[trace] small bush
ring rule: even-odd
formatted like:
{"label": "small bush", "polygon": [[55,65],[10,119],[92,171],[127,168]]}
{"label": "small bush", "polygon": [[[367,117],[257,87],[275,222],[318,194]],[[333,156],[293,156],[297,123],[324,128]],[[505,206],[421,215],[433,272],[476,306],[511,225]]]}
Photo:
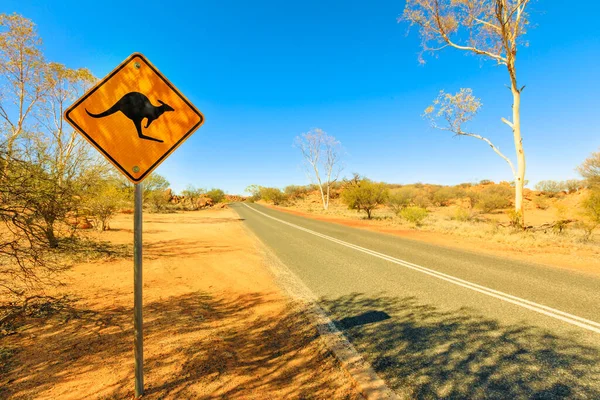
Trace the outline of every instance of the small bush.
{"label": "small bush", "polygon": [[588,242],[591,240],[593,232],[597,228],[598,224],[590,221],[578,221],[576,225],[576,227],[582,230],[583,230],[583,235],[581,239],[582,242]]}
{"label": "small bush", "polygon": [[150,211],[154,213],[162,213],[166,212],[171,198],[170,192],[166,190],[151,190],[147,195],[147,201],[150,207]]}
{"label": "small bush", "polygon": [[166,178],[153,172],[143,183],[143,204],[149,206],[151,212],[159,213],[166,212],[171,197],[171,193],[169,190],[169,183]]}
{"label": "small bush", "polygon": [[452,220],[455,220],[463,222],[469,222],[474,220],[475,219],[475,215],[472,210],[466,209],[462,207],[458,207],[455,211],[453,215],[451,217]]}
{"label": "small bush", "polygon": [[431,206],[432,202],[429,193],[428,193],[424,190],[419,190],[415,196],[412,200],[413,205],[414,205],[421,208],[426,208]]}
{"label": "small bush", "polygon": [[260,192],[261,186],[254,184],[253,185],[249,185],[245,190],[245,192],[250,193],[250,196],[248,197],[248,201],[253,202],[260,200]]}
{"label": "small bush", "polygon": [[586,186],[600,188],[600,151],[591,154],[578,168],[578,170],[581,175],[586,181]]}
{"label": "small bush", "polygon": [[99,179],[95,184],[89,186],[86,194],[83,199],[83,204],[89,215],[95,222],[95,227],[101,231],[108,230],[110,221],[122,206],[127,204],[127,191],[121,186],[117,180],[111,179]]}
{"label": "small bush", "polygon": [[304,198],[309,193],[310,189],[310,188],[306,186],[291,185],[284,187],[284,192],[287,197],[291,200]]}
{"label": "small bush", "polygon": [[566,182],[549,180],[545,180],[537,183],[535,189],[551,197],[555,196],[561,192],[566,190],[565,183]]}
{"label": "small bush", "polygon": [[477,192],[471,190],[467,190],[463,196],[469,200],[469,204],[471,208],[474,208],[478,201],[480,196],[479,195]]}
{"label": "small bush", "polygon": [[514,228],[521,228],[523,224],[522,222],[523,220],[521,212],[513,209],[512,209],[507,212],[507,214],[509,218],[510,226]]}
{"label": "small bush", "polygon": [[204,197],[205,196],[209,198],[213,201],[213,205],[223,201],[225,198],[225,194],[223,190],[215,188],[214,188],[204,193]]}
{"label": "small bush", "polygon": [[581,180],[573,179],[569,179],[571,180],[567,180],[564,182],[564,186],[568,193],[574,193],[583,188],[586,185]]}
{"label": "small bush", "polygon": [[380,204],[385,204],[389,196],[389,190],[384,183],[380,183],[374,182],[366,178],[356,175],[351,181],[347,181],[341,194],[343,202],[347,205],[349,209],[354,209],[360,212],[361,210],[367,212],[367,218],[371,219],[373,210]]}
{"label": "small bush", "polygon": [[494,181],[486,179],[479,181],[479,185],[490,185],[494,184]]}
{"label": "small bush", "polygon": [[507,208],[511,205],[512,190],[509,187],[497,185],[487,187],[479,194],[476,207],[487,213],[495,210]]}
{"label": "small bush", "polygon": [[600,189],[592,190],[588,197],[587,197],[583,203],[584,211],[585,209],[585,214],[589,219],[592,223],[600,224]]}
{"label": "small bush", "polygon": [[411,187],[401,187],[390,194],[388,200],[388,206],[393,210],[395,214],[399,214],[402,209],[409,206],[413,204],[413,200],[418,194],[419,190]]}
{"label": "small bush", "polygon": [[429,212],[425,209],[420,207],[410,206],[412,207],[407,207],[400,211],[400,216],[404,219],[416,225],[416,226],[420,226],[425,218],[426,218]]}
{"label": "small bush", "polygon": [[545,210],[549,208],[550,204],[549,200],[546,197],[542,196],[536,196],[533,200],[533,202],[537,209]]}
{"label": "small bush", "polygon": [[269,187],[260,187],[260,198],[265,201],[270,202],[274,205],[279,205],[286,200],[286,195],[279,188]]}
{"label": "small bush", "polygon": [[447,187],[442,187],[433,193],[433,202],[438,206],[448,206],[451,200],[455,200],[464,197],[465,192],[462,188],[458,187],[445,186]]}
{"label": "small bush", "polygon": [[183,197],[183,201],[187,207],[191,210],[198,210],[198,200],[204,196],[204,190],[200,188],[197,188],[192,185],[188,185],[181,193]]}

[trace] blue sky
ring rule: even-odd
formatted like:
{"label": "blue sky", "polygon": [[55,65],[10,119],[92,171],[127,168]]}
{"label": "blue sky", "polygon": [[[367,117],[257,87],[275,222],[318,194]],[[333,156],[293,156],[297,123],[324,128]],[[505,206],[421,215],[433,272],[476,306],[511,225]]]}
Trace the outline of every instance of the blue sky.
{"label": "blue sky", "polygon": [[[357,172],[374,179],[397,183],[423,182],[453,184],[484,179],[512,180],[509,166],[483,143],[471,138],[453,138],[448,133],[432,130],[420,116],[441,89],[453,91],[470,86],[485,105],[470,129],[487,136],[509,156],[515,154],[510,131],[499,119],[511,115],[511,100],[506,69],[453,50],[444,51],[421,67],[418,62],[419,40],[416,31],[407,34],[407,26],[396,22],[404,7],[404,1],[218,1],[105,1],[99,2],[2,0],[0,12],[17,12],[37,23],[47,58],[75,68],[87,67],[100,79],[133,52],[142,52],[204,113],[207,123],[156,170],[168,178],[176,192],[191,184],[200,187],[219,187],[231,193],[241,193],[247,185],[280,186],[308,183],[299,151],[292,146],[294,137],[318,126],[341,141],[345,149],[345,175]],[[561,0],[537,1],[530,6],[532,26],[527,36],[530,46],[521,48],[517,65],[520,84],[527,85],[522,98],[522,127],[528,164],[527,177],[532,184],[540,180],[577,178],[575,167],[600,146],[600,132],[597,119],[600,108],[600,37],[596,25],[600,4],[595,1],[570,2],[567,8]]]}

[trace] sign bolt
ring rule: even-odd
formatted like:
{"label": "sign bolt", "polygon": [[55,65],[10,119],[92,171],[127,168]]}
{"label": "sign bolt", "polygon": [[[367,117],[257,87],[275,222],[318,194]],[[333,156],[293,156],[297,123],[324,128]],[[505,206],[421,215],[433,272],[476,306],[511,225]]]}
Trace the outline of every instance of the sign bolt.
{"label": "sign bolt", "polygon": [[138,173],[140,170],[141,169],[137,166],[134,166],[132,169],[134,173]]}
{"label": "sign bolt", "polygon": [[141,65],[139,62],[135,62],[134,65],[136,69],[140,69]]}

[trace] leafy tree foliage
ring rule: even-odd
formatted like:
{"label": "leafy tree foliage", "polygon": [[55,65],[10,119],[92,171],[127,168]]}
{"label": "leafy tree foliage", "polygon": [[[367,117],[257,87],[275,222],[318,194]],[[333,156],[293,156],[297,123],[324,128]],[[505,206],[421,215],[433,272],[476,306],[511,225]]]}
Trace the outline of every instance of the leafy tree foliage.
{"label": "leafy tree foliage", "polygon": [[600,187],[600,150],[591,154],[578,168],[579,173],[587,180],[589,186]]}
{"label": "leafy tree foliage", "polygon": [[213,202],[215,204],[223,201],[225,197],[225,194],[223,190],[217,188],[213,188],[205,193],[205,196],[211,199]]}
{"label": "leafy tree foliage", "polygon": [[420,226],[425,218],[427,217],[428,211],[424,208],[414,206],[410,206],[405,208],[401,210],[399,215],[404,219],[416,225],[416,226]]}
{"label": "leafy tree foliage", "polygon": [[97,179],[93,181],[85,192],[83,204],[89,215],[95,222],[96,227],[101,231],[110,229],[109,224],[110,220],[116,215],[119,210],[126,206],[130,198],[127,188],[123,184],[121,180],[116,177],[112,176],[111,177]]}
{"label": "leafy tree foliage", "polygon": [[565,182],[561,181],[548,180],[544,180],[539,182],[535,185],[536,190],[540,191],[552,197],[553,197],[562,192],[566,190],[566,186]]}
{"label": "leafy tree foliage", "polygon": [[511,205],[512,190],[508,187],[501,185],[491,185],[484,188],[477,198],[476,207],[487,213],[491,212],[495,210],[507,208]]}
{"label": "leafy tree foliage", "polygon": [[385,184],[374,182],[368,179],[355,174],[352,180],[347,181],[342,192],[342,200],[350,209],[354,209],[358,211],[363,211],[367,213],[367,218],[371,220],[373,210],[377,208],[380,204],[385,204],[389,196],[389,190]]}
{"label": "leafy tree foliage", "polygon": [[183,190],[181,194],[185,197],[185,203],[189,206],[191,210],[198,210],[199,206],[198,200],[203,196],[205,192],[203,189],[194,187],[193,185],[188,185],[185,190]]}
{"label": "leafy tree foliage", "polygon": [[270,202],[275,205],[279,205],[285,201],[287,197],[284,192],[282,192],[279,188],[269,187],[260,187],[260,198],[265,201]]}

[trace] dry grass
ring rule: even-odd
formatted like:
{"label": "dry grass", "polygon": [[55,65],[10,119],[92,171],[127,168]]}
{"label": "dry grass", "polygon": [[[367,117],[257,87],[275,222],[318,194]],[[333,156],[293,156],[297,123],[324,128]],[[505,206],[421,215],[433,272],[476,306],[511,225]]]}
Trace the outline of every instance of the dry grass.
{"label": "dry grass", "polygon": [[[231,210],[221,209],[163,215],[146,215],[144,222],[144,273],[145,399],[206,399],[325,398],[356,399],[360,397],[352,382],[320,340],[316,327],[309,323],[300,305],[292,303],[280,290],[255,247],[255,242],[242,230],[240,218]],[[113,230],[104,233],[90,232],[90,236],[103,239],[113,248],[125,251],[126,259],[109,252],[101,259],[90,259],[74,266],[65,276],[65,285],[54,290],[55,301],[42,301],[0,335],[0,398],[23,399],[121,399],[133,397],[132,261],[127,247],[132,239],[132,219],[130,215],[120,215],[111,224]]]}
{"label": "dry grass", "polygon": [[[445,233],[466,237],[482,238],[489,239],[502,244],[523,245],[536,247],[555,246],[576,246],[576,248],[600,249],[600,229],[594,232],[589,238],[584,229],[579,228],[577,224],[569,224],[560,234],[550,229],[544,231],[528,232],[517,231],[511,228],[499,226],[499,222],[505,224],[510,221],[506,210],[500,210],[490,213],[483,213],[477,210],[472,210],[463,203],[459,205],[453,204],[447,207],[428,207],[429,215],[423,222],[421,226],[417,226],[396,215],[389,207],[382,206],[373,212],[373,219],[369,222],[375,225],[385,227]],[[527,223],[535,226],[556,221],[560,219],[581,219],[583,211],[580,204],[585,195],[584,191],[573,194],[547,200],[549,207],[543,210],[538,208],[530,201],[526,208]],[[337,199],[332,199],[328,210],[323,210],[320,199],[317,195],[313,194],[304,199],[296,200],[287,204],[286,208],[300,211],[311,214],[351,220],[366,220],[366,214],[350,210]],[[463,220],[456,219],[458,213],[461,216]]]}
{"label": "dry grass", "polygon": [[[402,219],[386,206],[382,206],[374,211],[372,220],[367,220],[366,214],[347,209],[338,198],[331,200],[329,210],[323,210],[319,197],[314,193],[302,199],[297,199],[282,208],[311,216],[315,218],[378,231],[430,242],[441,245],[491,253],[498,255],[574,269],[590,271],[596,274],[600,273],[600,228],[590,236],[576,223],[570,223],[560,232],[551,228],[539,231],[522,231],[500,225],[509,223],[508,210],[500,210],[490,213],[483,213],[466,206],[466,201],[452,201],[448,207],[428,207],[429,214],[419,226]],[[526,216],[528,225],[538,226],[564,219],[578,220],[582,218],[581,203],[586,196],[585,190],[574,193],[546,199],[547,206],[544,210],[537,208],[533,200],[538,194],[534,192],[528,192],[530,200],[526,202]]]}

